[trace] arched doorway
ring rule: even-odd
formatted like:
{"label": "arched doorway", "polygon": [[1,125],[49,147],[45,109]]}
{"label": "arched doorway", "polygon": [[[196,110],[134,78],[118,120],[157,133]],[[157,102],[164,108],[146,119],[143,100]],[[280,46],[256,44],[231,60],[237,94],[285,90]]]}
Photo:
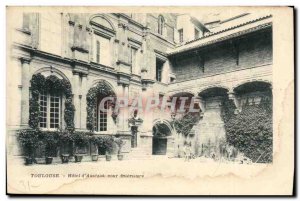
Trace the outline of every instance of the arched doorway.
{"label": "arched doorway", "polygon": [[152,150],[152,154],[155,155],[166,155],[168,146],[168,138],[172,135],[170,126],[163,122],[158,122],[160,123],[156,123],[153,127],[153,137]]}

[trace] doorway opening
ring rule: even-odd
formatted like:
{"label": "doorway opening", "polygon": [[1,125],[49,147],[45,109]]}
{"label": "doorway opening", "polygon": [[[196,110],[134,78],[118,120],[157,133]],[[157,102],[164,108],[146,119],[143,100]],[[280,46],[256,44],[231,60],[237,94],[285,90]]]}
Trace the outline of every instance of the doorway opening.
{"label": "doorway opening", "polygon": [[167,148],[168,136],[172,135],[171,134],[171,131],[169,126],[164,123],[158,123],[153,126],[153,137],[152,150],[152,154],[155,155],[166,155],[167,151],[168,146]]}

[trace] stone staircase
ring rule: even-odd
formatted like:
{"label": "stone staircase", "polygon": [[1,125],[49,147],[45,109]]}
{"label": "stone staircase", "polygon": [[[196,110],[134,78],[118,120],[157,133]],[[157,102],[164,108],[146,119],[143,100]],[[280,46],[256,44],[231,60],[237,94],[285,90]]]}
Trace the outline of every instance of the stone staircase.
{"label": "stone staircase", "polygon": [[148,153],[142,148],[132,148],[130,152],[125,155],[125,160],[151,160],[153,159],[152,155]]}

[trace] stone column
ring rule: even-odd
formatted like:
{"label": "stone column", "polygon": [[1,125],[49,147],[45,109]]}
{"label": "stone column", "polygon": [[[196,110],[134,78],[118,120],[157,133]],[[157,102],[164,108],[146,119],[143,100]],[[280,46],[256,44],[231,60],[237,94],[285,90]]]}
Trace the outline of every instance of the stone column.
{"label": "stone column", "polygon": [[87,111],[86,106],[87,108],[86,97],[88,90],[86,86],[87,86],[87,74],[82,74],[81,92],[81,97],[82,95],[81,100],[81,129],[86,130],[86,125]]}
{"label": "stone column", "polygon": [[[128,107],[129,106],[123,108],[123,128],[122,126],[123,131],[128,131],[128,124],[129,112]],[[129,102],[128,97],[129,99],[129,85],[124,84],[123,86],[124,90],[124,98],[128,100]]]}
{"label": "stone column", "polygon": [[[119,112],[118,119],[118,130],[122,132],[127,131],[128,131],[128,107],[120,107]],[[124,84],[120,84],[118,87],[118,95],[117,95],[119,99],[128,99],[128,85]],[[121,106],[123,103],[124,102],[121,102]]]}
{"label": "stone column", "polygon": [[21,124],[22,126],[26,126],[28,125],[29,117],[29,103],[30,93],[29,89],[31,77],[30,76],[30,62],[31,60],[27,58],[22,58],[20,59],[22,66],[22,86],[21,105]]}
{"label": "stone column", "polygon": [[79,72],[73,72],[73,84],[74,82],[73,89],[74,97],[75,115],[75,129],[79,129],[80,127],[80,119],[81,107],[80,84],[80,76]]}

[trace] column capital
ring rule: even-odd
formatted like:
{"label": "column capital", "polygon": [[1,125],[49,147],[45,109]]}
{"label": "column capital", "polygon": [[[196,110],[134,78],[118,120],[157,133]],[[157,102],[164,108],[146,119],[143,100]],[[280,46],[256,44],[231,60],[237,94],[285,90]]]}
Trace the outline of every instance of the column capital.
{"label": "column capital", "polygon": [[229,100],[230,99],[234,99],[236,95],[236,93],[232,91],[228,91],[230,92],[227,92]]}

